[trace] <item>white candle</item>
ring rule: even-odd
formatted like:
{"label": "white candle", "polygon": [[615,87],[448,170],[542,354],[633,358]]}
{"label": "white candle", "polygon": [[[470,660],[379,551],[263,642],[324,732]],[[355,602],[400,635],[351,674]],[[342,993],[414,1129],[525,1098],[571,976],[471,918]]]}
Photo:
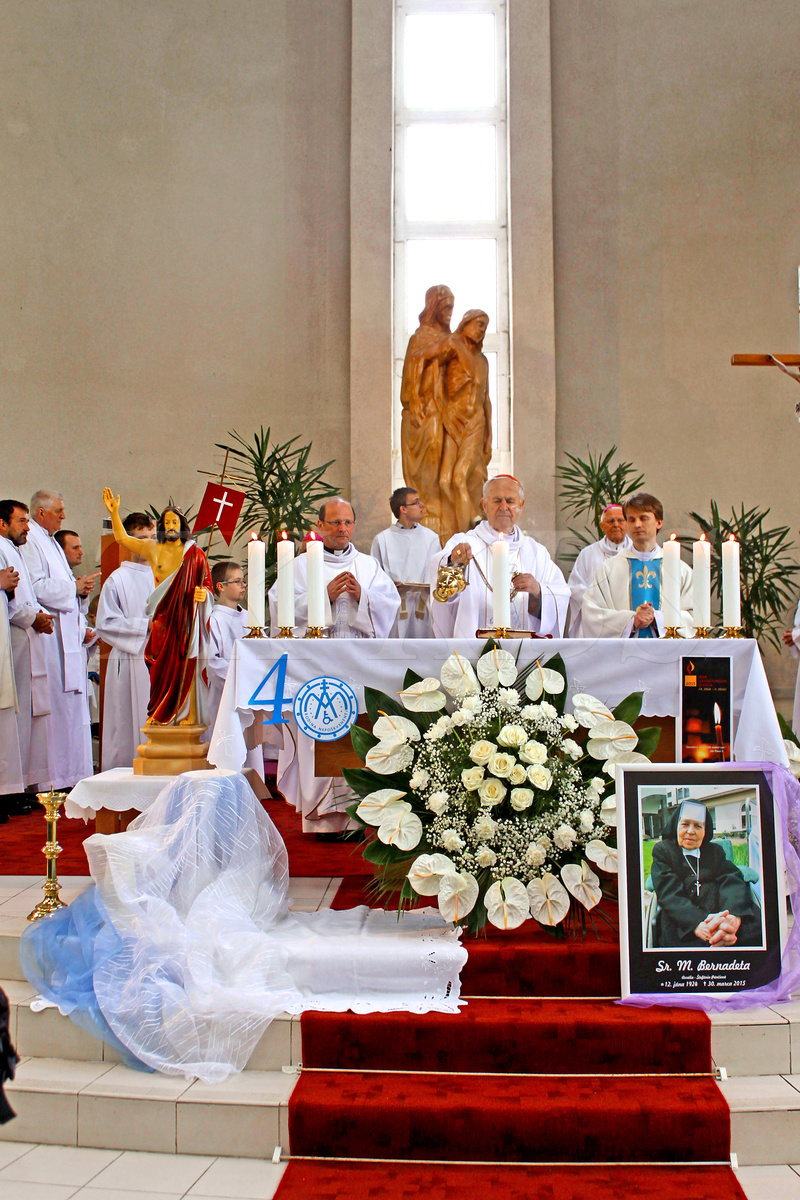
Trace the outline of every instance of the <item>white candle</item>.
{"label": "white candle", "polygon": [[727,628],[735,628],[741,626],[740,587],[740,549],[734,535],[730,535],[728,540],[722,543],[721,551],[722,563],[722,618],[723,626]]}
{"label": "white candle", "polygon": [[699,539],[693,543],[693,575],[692,582],[693,616],[695,628],[709,628],[711,624],[711,546],[703,533]]}
{"label": "white candle", "polygon": [[294,541],[289,539],[284,530],[277,543],[277,620],[280,628],[292,628],[295,623],[294,557]]}
{"label": "white candle", "polygon": [[248,605],[248,623],[251,628],[264,628],[266,621],[265,597],[266,589],[265,555],[266,549],[265,544],[253,533],[247,545],[248,589],[247,595]]}
{"label": "white candle", "polygon": [[668,541],[664,543],[662,550],[661,591],[661,607],[665,626],[669,628],[678,628],[681,623],[681,610],[680,606],[681,588],[681,566],[680,545],[674,532]]}
{"label": "white candle", "polygon": [[324,548],[322,540],[313,534],[307,545],[306,551],[307,561],[307,606],[308,610],[307,623],[309,627],[320,628],[326,625],[326,619],[324,599],[325,591],[324,568]]}
{"label": "white candle", "polygon": [[509,546],[501,532],[492,547],[493,578],[492,582],[493,592],[493,624],[495,628],[510,628],[511,618],[510,590],[511,586],[509,559]]}

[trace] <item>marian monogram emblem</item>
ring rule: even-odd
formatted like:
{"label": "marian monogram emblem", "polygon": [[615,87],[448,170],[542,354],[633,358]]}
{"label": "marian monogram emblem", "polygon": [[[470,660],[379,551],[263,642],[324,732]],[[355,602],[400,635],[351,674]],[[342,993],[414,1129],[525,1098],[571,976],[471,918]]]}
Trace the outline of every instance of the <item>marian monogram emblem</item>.
{"label": "marian monogram emblem", "polygon": [[637,582],[643,589],[647,589],[656,582],[657,576],[657,572],[649,569],[646,565],[640,570],[635,573],[635,578]]}
{"label": "marian monogram emblem", "polygon": [[315,740],[322,741],[334,740],[347,732],[355,721],[358,714],[358,701],[353,689],[343,681],[333,677],[319,677],[305,683],[298,692],[293,705],[294,717],[301,731]]}

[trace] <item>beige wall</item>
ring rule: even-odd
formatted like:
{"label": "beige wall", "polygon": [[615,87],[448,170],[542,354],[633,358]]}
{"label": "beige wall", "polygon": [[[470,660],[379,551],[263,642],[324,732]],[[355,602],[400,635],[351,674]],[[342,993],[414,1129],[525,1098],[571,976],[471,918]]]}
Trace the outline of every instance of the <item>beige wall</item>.
{"label": "beige wall", "polygon": [[196,505],[203,489],[195,468],[213,465],[214,445],[232,427],[247,434],[262,423],[282,435],[314,440],[316,461],[337,458],[334,481],[346,489],[349,475],[348,314],[350,7],[347,0],[234,0],[4,0],[0,9],[0,172],[3,181],[0,226],[0,401],[6,426],[19,432],[3,456],[0,492],[27,498],[36,486],[55,486],[66,495],[68,517],[92,548],[98,543],[102,483],[111,483],[129,508],[174,497]]}

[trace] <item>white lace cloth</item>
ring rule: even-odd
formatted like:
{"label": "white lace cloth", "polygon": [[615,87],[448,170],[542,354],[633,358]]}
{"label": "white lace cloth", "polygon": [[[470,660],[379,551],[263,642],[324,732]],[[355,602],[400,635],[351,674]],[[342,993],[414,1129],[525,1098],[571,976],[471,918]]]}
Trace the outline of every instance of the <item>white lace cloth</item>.
{"label": "white lace cloth", "polygon": [[119,939],[108,933],[114,949],[94,970],[94,990],[100,1007],[114,1032],[138,1059],[162,1072],[215,1082],[243,1068],[269,1022],[280,1013],[310,1010],[384,1012],[400,1010],[457,1012],[461,1003],[459,974],[468,956],[457,931],[432,910],[402,916],[362,906],[348,911],[288,912],[288,860],[283,841],[242,775],[233,772],[201,771],[181,775],[165,788],[155,803],[121,834],[92,836],[84,843],[97,892]]}

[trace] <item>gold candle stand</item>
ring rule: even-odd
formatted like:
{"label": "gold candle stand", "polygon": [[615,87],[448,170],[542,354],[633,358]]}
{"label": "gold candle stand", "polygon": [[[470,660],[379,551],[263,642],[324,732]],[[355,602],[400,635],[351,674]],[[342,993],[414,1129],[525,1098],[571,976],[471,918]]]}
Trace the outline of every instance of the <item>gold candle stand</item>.
{"label": "gold candle stand", "polygon": [[309,626],[304,635],[305,638],[322,638],[324,635],[324,631],[323,627],[315,627]]}
{"label": "gold candle stand", "polygon": [[282,639],[285,638],[289,638],[294,639],[295,637],[293,630],[293,627],[285,626],[281,626],[277,637]]}
{"label": "gold candle stand", "polygon": [[743,638],[742,628],[740,625],[735,627],[725,627],[722,636],[725,638]]}
{"label": "gold candle stand", "polygon": [[533,638],[537,636],[533,631],[501,627],[488,627],[490,628],[477,629],[475,633],[476,638],[516,639],[520,639]]}
{"label": "gold candle stand", "polygon": [[258,639],[263,639],[265,635],[261,627],[251,627],[247,635],[245,635],[245,639],[257,638]]}
{"label": "gold candle stand", "polygon": [[694,630],[694,639],[710,639],[712,636],[711,627],[696,627]]}
{"label": "gold candle stand", "polygon": [[33,921],[50,915],[66,904],[59,897],[60,886],[57,875],[57,858],[62,849],[57,841],[57,825],[60,805],[66,798],[66,793],[56,793],[51,789],[50,793],[37,793],[37,800],[44,807],[47,832],[47,841],[42,851],[47,861],[46,880],[43,886],[44,898],[31,912],[26,919]]}
{"label": "gold candle stand", "polygon": [[679,631],[677,627],[666,627],[663,637],[666,639],[682,639],[683,635]]}

